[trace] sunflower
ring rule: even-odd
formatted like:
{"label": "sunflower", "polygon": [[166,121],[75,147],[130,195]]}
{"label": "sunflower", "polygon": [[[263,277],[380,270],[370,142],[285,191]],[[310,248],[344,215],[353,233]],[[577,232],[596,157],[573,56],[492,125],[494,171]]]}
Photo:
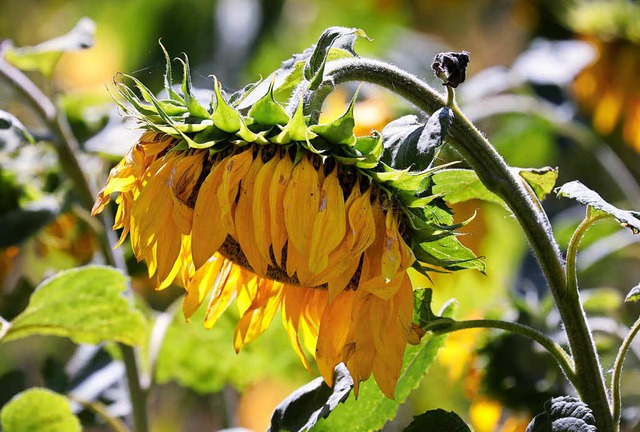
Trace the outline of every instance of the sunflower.
{"label": "sunflower", "polygon": [[[176,282],[187,289],[182,308],[187,319],[206,301],[205,327],[211,328],[234,300],[240,313],[233,341],[236,352],[266,330],[279,309],[293,348],[305,366],[311,368],[305,350],[315,357],[318,371],[331,386],[335,366],[344,361],[354,380],[356,396],[360,382],[373,376],[386,397],[393,398],[407,344],[418,344],[422,333],[413,322],[413,288],[407,272],[412,267],[420,271],[462,269],[466,261],[451,259],[444,246],[454,242],[452,219],[439,197],[428,194],[434,169],[417,172],[392,167],[383,162],[384,146],[382,136],[375,131],[371,136],[356,137],[353,132],[353,100],[343,116],[327,124],[310,124],[301,104],[288,111],[275,98],[296,79],[290,67],[287,85],[276,86],[274,79],[250,86],[226,99],[217,80],[210,105],[207,109],[192,95],[188,61],[184,61],[184,76],[180,94],[174,91],[171,80],[171,63],[168,57],[165,84],[168,99],[158,99],[134,77],[123,76],[116,83],[124,112],[138,119],[146,131],[119,164],[112,169],[105,187],[99,192],[92,214],[101,213],[115,192],[117,207],[114,229],[122,229],[120,244],[128,235],[137,260],[145,261],[160,290]],[[132,80],[136,88],[125,85],[124,79]]]}

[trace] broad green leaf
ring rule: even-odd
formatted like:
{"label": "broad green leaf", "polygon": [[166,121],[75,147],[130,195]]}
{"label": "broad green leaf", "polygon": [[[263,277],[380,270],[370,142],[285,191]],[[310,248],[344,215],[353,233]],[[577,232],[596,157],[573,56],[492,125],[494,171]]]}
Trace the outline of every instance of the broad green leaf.
{"label": "broad green leaf", "polygon": [[0,248],[5,248],[11,246],[20,244],[54,221],[60,212],[59,204],[51,199],[42,199],[44,200],[32,202],[22,208],[17,208],[2,212],[0,212]]}
{"label": "broad green leaf", "polygon": [[325,30],[320,37],[311,56],[306,64],[304,68],[304,78],[309,81],[314,81],[316,76],[323,73],[324,67],[327,61],[329,50],[339,39],[343,39],[342,47],[347,49],[347,51],[353,52],[353,46],[357,37],[359,36],[367,38],[366,34],[362,29],[350,28],[335,26]]}
{"label": "broad green leaf", "polygon": [[384,128],[382,132],[386,148],[391,152],[392,160],[391,165],[397,169],[410,168],[415,171],[423,171],[432,165],[436,152],[443,144],[453,117],[452,109],[445,107],[433,113],[424,125],[417,122],[417,116],[406,116],[391,123]]}
{"label": "broad green leaf", "polygon": [[625,298],[624,302],[638,302],[640,299],[640,284],[639,284],[634,287],[631,290]]}
{"label": "broad green leaf", "polygon": [[544,412],[537,415],[527,427],[526,432],[597,432],[595,419],[590,408],[578,399],[570,396],[563,396],[556,398],[552,398],[544,404]]}
{"label": "broad green leaf", "polygon": [[621,210],[605,201],[600,195],[588,188],[578,181],[573,181],[563,185],[562,187],[555,189],[558,196],[574,199],[583,204],[587,205],[596,210],[611,216],[617,220],[621,225],[630,229],[635,234],[640,233],[640,212],[634,211]]}
{"label": "broad green leaf", "polygon": [[144,316],[122,295],[126,287],[126,279],[117,269],[100,266],[87,266],[61,272],[41,284],[31,297],[27,308],[11,322],[11,326],[1,342],[5,342],[22,338],[36,334],[68,337],[77,343],[96,344],[103,341],[115,341],[131,345],[139,345],[145,340],[146,324]]}
{"label": "broad green leaf", "polygon": [[8,49],[4,55],[5,59],[21,70],[30,71],[39,71],[48,76],[52,73],[53,69],[64,52],[90,48],[94,43],[95,24],[90,18],[82,18],[67,34],[33,46]]}
{"label": "broad green leaf", "polygon": [[307,431],[322,418],[326,418],[336,407],[348,397],[353,387],[353,380],[348,370],[344,364],[340,363],[334,371],[334,382],[333,387],[329,387],[321,376],[296,390],[291,394],[276,407],[271,419],[270,431]]}
{"label": "broad green leaf", "polygon": [[519,174],[529,185],[532,188],[539,200],[543,200],[547,195],[553,191],[558,177],[558,168],[545,167],[538,169],[519,169]]}
{"label": "broad green leaf", "polygon": [[[373,378],[361,384],[357,401],[352,395],[341,405],[334,410],[329,417],[318,422],[312,431],[343,431],[362,432],[381,429],[387,421],[395,417],[399,406],[406,401],[410,394],[419,384],[429,367],[435,359],[439,349],[444,345],[447,335],[425,337],[421,344],[408,346],[405,352],[402,369],[395,392],[395,400],[388,399],[379,389]],[[456,303],[450,302],[439,314],[449,318],[455,313]]]}
{"label": "broad green leaf", "polygon": [[454,235],[449,235],[433,241],[420,243],[419,247],[413,249],[417,259],[425,263],[440,266],[449,270],[470,269],[474,269],[484,273],[486,269],[484,262],[480,259],[469,249],[462,245]]}
{"label": "broad green leaf", "polygon": [[403,432],[421,432],[425,431],[434,432],[471,432],[471,431],[467,424],[454,412],[446,411],[442,409],[437,409],[428,411],[418,416],[415,416],[411,424],[404,429]]}
{"label": "broad green leaf", "polygon": [[79,420],[72,412],[69,402],[64,396],[43,388],[31,388],[13,397],[0,411],[0,423],[2,431],[11,432],[80,432],[82,428]]}
{"label": "broad green leaf", "polygon": [[15,116],[8,112],[0,110],[0,149],[4,151],[13,151],[22,142],[34,143],[36,141],[26,128]]}
{"label": "broad green leaf", "polygon": [[434,185],[432,191],[435,194],[441,195],[448,204],[453,204],[463,202],[474,199],[497,203],[506,207],[503,201],[496,195],[488,190],[482,183],[475,172],[471,170],[461,169],[446,169],[435,172],[432,178]]}
{"label": "broad green leaf", "polygon": [[307,381],[309,376],[291,347],[285,331],[278,322],[274,322],[259,338],[242,348],[241,352],[236,355],[233,345],[234,332],[237,321],[232,309],[225,312],[212,329],[208,330],[202,327],[206,309],[203,304],[188,323],[180,311],[176,314],[168,328],[159,353],[154,379],[160,384],[174,381],[201,394],[219,392],[226,384],[241,389],[263,378],[275,376],[288,379],[299,378],[301,383]]}

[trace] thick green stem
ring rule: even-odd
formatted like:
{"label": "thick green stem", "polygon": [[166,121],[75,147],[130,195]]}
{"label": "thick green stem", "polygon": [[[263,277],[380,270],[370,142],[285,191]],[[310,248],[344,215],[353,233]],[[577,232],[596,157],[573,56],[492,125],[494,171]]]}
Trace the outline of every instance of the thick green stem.
{"label": "thick green stem", "polygon": [[455,321],[445,328],[441,330],[433,331],[437,334],[444,334],[467,329],[478,328],[496,329],[503,330],[526,337],[536,342],[548,351],[556,361],[570,382],[575,383],[578,379],[573,368],[573,361],[563,348],[547,336],[539,331],[527,326],[521,324],[498,320],[481,319],[477,320]]}
{"label": "thick green stem", "polygon": [[[481,133],[466,118],[454,104],[454,119],[450,132],[450,143],[464,158],[486,187],[504,200],[517,218],[525,233],[543,271],[563,321],[576,367],[577,377],[576,388],[584,402],[590,406],[598,422],[599,430],[607,431],[613,430],[611,413],[603,376],[584,312],[578,296],[566,296],[567,288],[564,263],[558,246],[554,239],[550,223],[546,215],[525,188],[521,179],[516,176],[502,158]],[[410,74],[384,62],[361,59],[346,59],[328,63],[326,72],[326,79],[315,94],[309,97],[305,104],[313,110],[322,105],[322,101],[337,84],[352,81],[367,82],[382,86],[403,97],[423,111],[431,113],[447,104],[446,100],[427,84]]]}
{"label": "thick green stem", "polygon": [[[55,137],[53,141],[59,161],[65,172],[73,181],[78,198],[84,208],[90,211],[93,205],[95,194],[78,158],[80,147],[64,116],[50,99],[22,72],[5,61],[2,57],[0,48],[0,77],[6,80],[16,90],[25,97],[25,99],[50,128]],[[136,432],[147,432],[148,426],[146,407],[146,391],[141,388],[138,367],[137,354],[133,347],[123,344],[119,344],[125,366],[133,413],[134,427]],[[103,226],[99,237],[102,253],[107,264],[118,268],[126,274],[126,267],[121,253],[114,251],[113,247],[118,241],[110,228],[111,224],[108,216],[104,215],[100,219]]]}
{"label": "thick green stem", "polygon": [[621,394],[620,389],[621,379],[621,375],[623,364],[626,354],[630,347],[633,340],[640,330],[640,317],[634,324],[628,334],[623,341],[614,363],[611,384],[612,401],[613,411],[613,420],[615,425],[619,425],[621,417]]}

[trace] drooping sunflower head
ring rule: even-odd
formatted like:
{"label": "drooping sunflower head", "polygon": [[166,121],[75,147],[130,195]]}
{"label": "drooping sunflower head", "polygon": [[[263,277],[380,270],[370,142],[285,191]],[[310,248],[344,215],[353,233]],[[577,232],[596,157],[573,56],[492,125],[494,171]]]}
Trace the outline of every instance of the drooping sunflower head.
{"label": "drooping sunflower head", "polygon": [[[236,351],[265,331],[279,308],[293,347],[306,367],[310,368],[304,348],[316,359],[318,370],[331,386],[335,366],[344,361],[357,384],[373,375],[385,395],[392,399],[407,343],[419,343],[420,333],[412,322],[413,290],[407,271],[412,267],[422,273],[472,267],[473,253],[466,259],[452,258],[451,247],[462,250],[454,235],[451,216],[441,201],[430,193],[431,177],[436,168],[413,171],[408,167],[394,167],[384,161],[402,159],[387,148],[383,135],[374,131],[370,136],[356,137],[353,132],[355,96],[343,117],[326,124],[314,124],[304,110],[303,96],[293,97],[286,108],[276,100],[306,82],[302,70],[314,58],[310,53],[294,58],[270,79],[225,98],[217,81],[209,108],[202,105],[193,94],[186,60],[180,94],[172,87],[170,59],[165,76],[166,99],[158,99],[134,77],[122,76],[136,84],[133,89],[120,80],[117,84],[125,113],[137,118],[146,132],[111,173],[96,202],[93,213],[101,212],[114,192],[118,192],[115,228],[122,229],[121,242],[129,235],[136,258],[147,263],[150,277],[155,277],[159,290],[175,282],[185,286],[184,313],[188,319],[206,300],[205,326],[211,328],[234,299],[241,315],[233,338]],[[348,50],[331,48],[328,57],[351,56]]]}

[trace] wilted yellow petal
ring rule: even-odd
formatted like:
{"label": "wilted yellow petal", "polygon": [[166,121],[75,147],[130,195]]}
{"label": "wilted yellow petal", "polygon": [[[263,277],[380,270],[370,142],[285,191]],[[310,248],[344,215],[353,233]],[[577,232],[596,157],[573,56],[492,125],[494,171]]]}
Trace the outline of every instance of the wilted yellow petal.
{"label": "wilted yellow petal", "polygon": [[252,211],[254,228],[255,247],[262,257],[265,262],[270,263],[271,259],[270,248],[271,250],[271,229],[270,192],[271,182],[277,167],[280,159],[277,153],[273,158],[266,163],[258,173],[255,180]]}
{"label": "wilted yellow petal", "polygon": [[200,268],[220,247],[226,238],[227,232],[221,224],[221,213],[217,196],[220,191],[223,171],[225,167],[225,163],[219,163],[214,167],[201,185],[195,205],[194,212],[192,230],[192,255],[194,264],[196,268]]}
{"label": "wilted yellow petal", "polygon": [[399,247],[400,236],[398,232],[398,221],[393,211],[390,208],[387,212],[385,219],[385,225],[386,227],[382,253],[381,266],[382,276],[387,279],[392,279],[400,267],[401,262],[400,245]]}
{"label": "wilted yellow petal", "polygon": [[272,246],[276,262],[279,266],[283,267],[282,256],[282,251],[287,240],[287,232],[284,220],[284,196],[290,181],[293,169],[293,163],[286,153],[280,160],[272,177],[270,185],[269,201],[270,227]]}
{"label": "wilted yellow petal", "polygon": [[233,211],[235,207],[240,182],[247,173],[253,160],[253,151],[249,149],[224,161],[224,168],[222,174],[222,182],[220,192],[217,196],[220,209],[222,224],[230,235],[235,236],[235,229],[233,217]]}
{"label": "wilted yellow petal", "polygon": [[236,232],[236,237],[241,248],[251,267],[258,276],[266,276],[268,260],[267,262],[256,246],[255,241],[253,209],[255,180],[259,172],[264,165],[260,153],[253,161],[250,168],[240,183],[236,209],[234,217]]}
{"label": "wilted yellow petal", "polygon": [[320,194],[320,202],[317,213],[315,216],[311,237],[311,242],[309,254],[309,268],[312,274],[317,274],[326,269],[329,261],[329,255],[343,240],[346,230],[346,225],[345,202],[342,190],[335,170],[325,178]]}
{"label": "wilted yellow petal", "polygon": [[355,291],[343,291],[338,294],[336,298],[328,304],[321,319],[320,328],[316,350],[316,359],[319,371],[329,386],[333,386],[333,375],[335,367],[342,361],[342,353],[349,330],[351,309],[355,295]]}

